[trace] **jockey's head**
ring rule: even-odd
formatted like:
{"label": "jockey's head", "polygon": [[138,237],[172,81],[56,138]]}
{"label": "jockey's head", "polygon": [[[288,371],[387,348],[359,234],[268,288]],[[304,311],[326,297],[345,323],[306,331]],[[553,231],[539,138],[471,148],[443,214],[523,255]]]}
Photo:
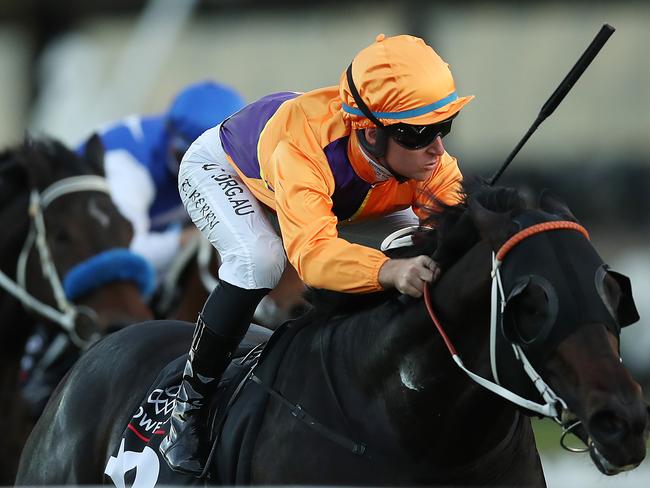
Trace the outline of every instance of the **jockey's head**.
{"label": "jockey's head", "polygon": [[[339,90],[344,116],[356,130],[360,144],[374,156],[380,159],[386,155],[390,138],[395,142],[395,152],[402,158],[410,159],[409,151],[425,150],[437,143],[439,151],[443,151],[441,140],[451,129],[451,121],[474,96],[458,97],[454,80],[448,65],[437,53],[420,38],[407,35],[388,37],[380,34],[374,43],[357,54],[348,69],[340,76]],[[391,162],[387,167],[399,176],[414,177],[414,175],[400,175]]]}
{"label": "jockey's head", "polygon": [[243,98],[232,88],[209,80],[186,86],[174,99],[167,114],[167,127],[169,134],[168,164],[174,174],[178,174],[178,167],[184,154],[192,143],[204,132],[220,123],[245,105]]}

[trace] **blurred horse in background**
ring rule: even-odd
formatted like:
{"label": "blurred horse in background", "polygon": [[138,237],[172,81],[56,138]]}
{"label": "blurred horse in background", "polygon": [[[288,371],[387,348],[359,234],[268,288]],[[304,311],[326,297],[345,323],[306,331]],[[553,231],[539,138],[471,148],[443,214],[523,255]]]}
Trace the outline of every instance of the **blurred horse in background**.
{"label": "blurred horse in background", "polygon": [[33,403],[25,404],[17,386],[19,363],[27,340],[37,324],[45,327],[55,338],[34,374],[46,374],[49,367],[66,356],[76,359],[78,353],[104,333],[154,317],[144,301],[154,283],[153,271],[145,261],[127,251],[132,234],[131,224],[120,215],[110,198],[103,174],[103,148],[98,138],[93,136],[82,158],[57,141],[48,139],[30,140],[0,152],[0,315],[0,390],[2,394],[3,414],[0,418],[0,485],[12,485],[22,446],[50,392],[31,391]]}

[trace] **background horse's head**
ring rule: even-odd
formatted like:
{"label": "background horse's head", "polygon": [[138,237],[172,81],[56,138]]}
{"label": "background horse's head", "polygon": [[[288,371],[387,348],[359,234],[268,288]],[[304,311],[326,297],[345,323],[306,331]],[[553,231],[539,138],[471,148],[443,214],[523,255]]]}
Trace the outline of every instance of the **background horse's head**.
{"label": "background horse's head", "polygon": [[[57,336],[68,339],[65,351],[86,346],[90,340],[107,330],[151,318],[151,313],[143,298],[144,285],[152,279],[144,262],[127,251],[132,234],[130,223],[119,213],[109,197],[103,176],[103,149],[98,138],[94,137],[88,145],[84,156],[79,156],[56,141],[47,139],[30,140],[0,153],[0,282],[0,337],[2,345],[2,376],[0,380],[0,390],[5,401],[6,412],[0,420],[0,428],[4,434],[0,447],[0,484],[12,484],[20,452],[34,420],[16,390],[19,364],[27,337],[31,334],[37,321],[53,326],[52,335],[63,327],[64,333]],[[64,348],[57,348],[58,354],[63,354]]]}
{"label": "background horse's head", "polygon": [[[125,254],[132,236],[131,224],[119,213],[103,185],[103,149],[99,138],[95,137],[87,144],[84,156],[77,155],[55,140],[26,140],[24,144],[0,154],[0,220],[5,230],[0,237],[0,269],[13,278],[38,300],[56,307],[59,299],[46,270],[51,267],[62,287],[67,300],[87,307],[80,310],[79,319],[98,329],[103,330],[150,318],[150,311],[144,303],[142,293],[145,281],[150,282],[152,276],[144,276],[149,270],[134,256]],[[3,298],[8,299],[9,295],[2,289]],[[91,261],[91,270],[83,266]],[[129,266],[137,268],[135,272],[128,271]]]}
{"label": "background horse's head", "polygon": [[[601,259],[566,204],[547,192],[543,193],[537,206],[530,209],[516,191],[483,187],[468,191],[464,206],[442,212],[437,257],[449,269],[434,291],[434,301],[442,309],[450,322],[467,319],[468,306],[477,307],[487,329],[488,307],[494,315],[495,325],[491,340],[491,373],[499,383],[519,394],[537,401],[542,399],[524,370],[523,362],[528,362],[557,395],[565,427],[577,420],[574,432],[586,442],[594,463],[604,474],[614,474],[637,466],[645,457],[648,434],[648,411],[639,386],[624,367],[619,354],[619,337],[621,328],[638,320],[628,279],[610,269]],[[480,268],[482,279],[462,290],[457,285],[475,268]],[[495,277],[493,300],[489,301],[491,276]],[[500,262],[500,266],[493,266],[492,252]],[[477,301],[476,287],[483,289]]]}

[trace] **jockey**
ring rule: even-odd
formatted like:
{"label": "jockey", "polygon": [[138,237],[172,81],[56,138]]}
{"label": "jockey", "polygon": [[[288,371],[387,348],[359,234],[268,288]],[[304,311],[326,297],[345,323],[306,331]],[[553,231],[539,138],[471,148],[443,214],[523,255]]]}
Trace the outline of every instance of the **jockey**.
{"label": "jockey", "polygon": [[[406,35],[387,37],[379,35],[373,44],[359,52],[341,76],[339,85],[303,93],[286,92],[269,95],[251,104],[197,139],[182,159],[178,182],[180,195],[193,222],[217,249],[222,259],[219,285],[212,291],[199,317],[168,432],[159,449],[172,469],[195,475],[201,472],[209,452],[206,421],[209,399],[234,351],[247,330],[257,303],[276,285],[288,260],[308,286],[352,293],[368,293],[390,288],[414,297],[421,297],[425,282],[432,282],[439,273],[436,263],[427,256],[391,260],[378,250],[341,239],[338,224],[380,217],[411,206],[419,217],[425,217],[421,204],[431,203],[430,196],[450,205],[459,202],[461,175],[455,158],[446,153],[441,139],[450,131],[452,120],[473,97],[459,97],[448,65],[421,39]],[[264,205],[277,213],[281,237],[274,231],[263,210]]]}
{"label": "jockey", "polygon": [[112,199],[122,214],[133,224],[134,234],[131,244],[131,250],[147,259],[154,267],[159,275],[164,273],[182,246],[189,240],[196,229],[182,227],[189,221],[177,190],[177,176],[181,158],[192,142],[206,130],[218,124],[245,105],[241,96],[233,88],[210,81],[203,81],[186,87],[175,97],[167,113],[147,117],[131,116],[109,126],[99,133],[106,150],[104,168]]}

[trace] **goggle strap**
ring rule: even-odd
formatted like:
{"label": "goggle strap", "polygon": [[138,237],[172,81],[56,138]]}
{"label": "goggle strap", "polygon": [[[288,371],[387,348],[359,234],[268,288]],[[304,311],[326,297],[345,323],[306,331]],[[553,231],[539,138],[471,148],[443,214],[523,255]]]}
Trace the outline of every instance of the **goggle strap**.
{"label": "goggle strap", "polygon": [[353,81],[352,74],[352,62],[346,70],[346,75],[349,88],[354,100],[358,107],[365,116],[379,128],[384,128],[385,126],[375,116],[370,110],[365,103],[361,97]]}

